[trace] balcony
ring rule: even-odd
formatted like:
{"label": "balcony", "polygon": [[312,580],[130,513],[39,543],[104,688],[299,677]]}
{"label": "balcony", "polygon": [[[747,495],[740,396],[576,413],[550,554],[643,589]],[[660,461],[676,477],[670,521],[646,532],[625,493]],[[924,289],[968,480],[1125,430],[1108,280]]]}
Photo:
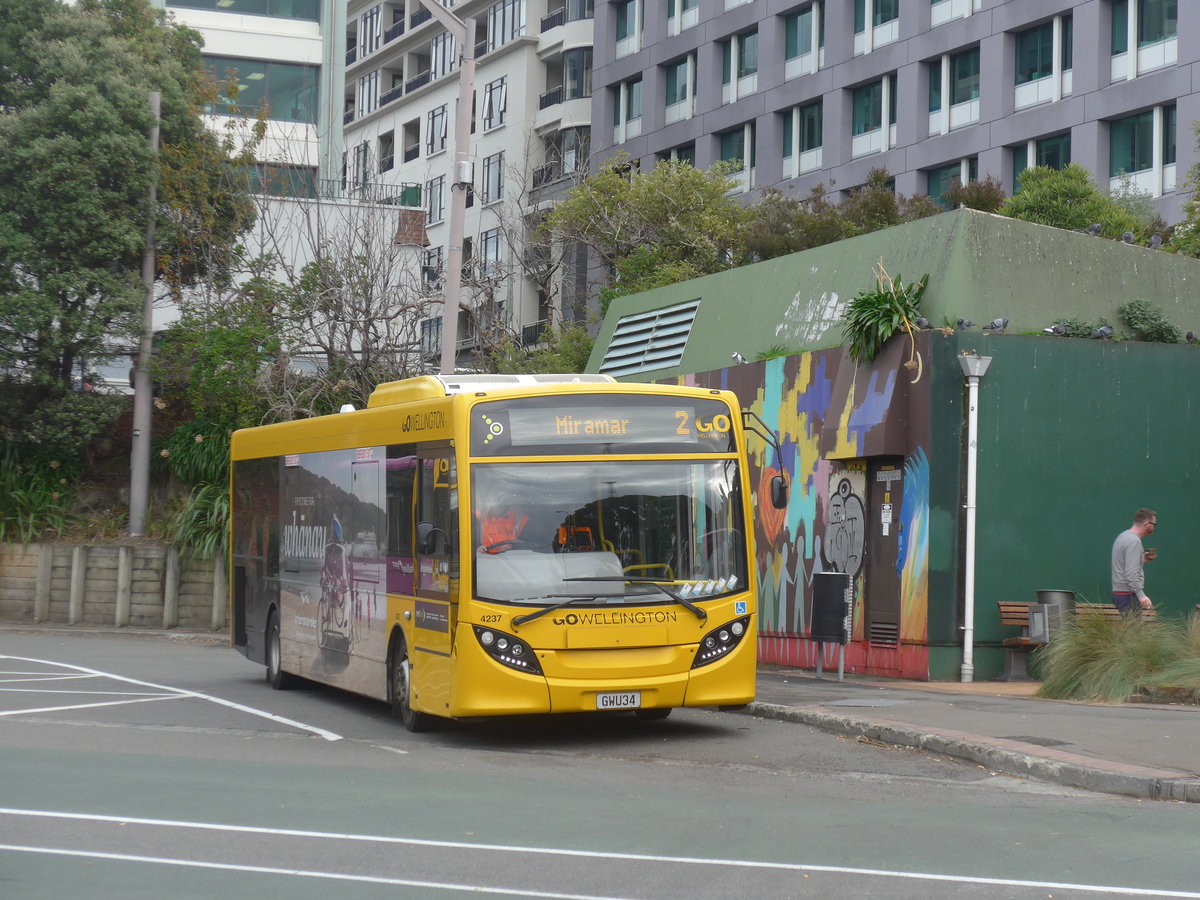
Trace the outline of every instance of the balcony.
{"label": "balcony", "polygon": [[422,6],[413,13],[410,19],[411,27],[415,28],[428,21],[432,18],[432,14],[426,7]]}
{"label": "balcony", "polygon": [[343,120],[343,124],[347,125],[354,121],[355,115],[354,110],[348,110],[344,112]]}
{"label": "balcony", "polygon": [[419,143],[404,148],[403,155],[403,162],[410,162],[418,158],[420,154],[420,147]]}
{"label": "balcony", "polygon": [[398,84],[381,95],[379,103],[380,107],[384,106],[401,97],[404,93],[404,84]]}
{"label": "balcony", "polygon": [[564,90],[561,85],[553,89],[540,95],[539,100],[539,110],[543,110],[555,105],[561,104],[563,101]]}
{"label": "balcony", "polygon": [[389,153],[382,157],[380,164],[380,171],[382,172],[391,170],[394,166],[394,153]]}
{"label": "balcony", "polygon": [[409,93],[431,82],[431,70],[426,70],[404,83],[404,92]]}
{"label": "balcony", "polygon": [[532,175],[532,188],[536,189],[544,185],[557,180],[562,177],[563,173],[561,163],[555,161],[543,165],[534,169]]}
{"label": "balcony", "polygon": [[543,33],[555,27],[562,26],[566,21],[566,9],[563,7],[541,18],[540,31]]}
{"label": "balcony", "polygon": [[548,320],[543,319],[534,323],[526,325],[522,327],[522,345],[526,347],[532,346],[541,343],[541,338],[548,324]]}
{"label": "balcony", "polygon": [[394,40],[405,33],[405,23],[402,18],[394,23],[384,31],[383,38],[383,43],[386,44]]}
{"label": "balcony", "polygon": [[345,63],[348,67],[355,62],[357,58],[357,47],[346,50]]}

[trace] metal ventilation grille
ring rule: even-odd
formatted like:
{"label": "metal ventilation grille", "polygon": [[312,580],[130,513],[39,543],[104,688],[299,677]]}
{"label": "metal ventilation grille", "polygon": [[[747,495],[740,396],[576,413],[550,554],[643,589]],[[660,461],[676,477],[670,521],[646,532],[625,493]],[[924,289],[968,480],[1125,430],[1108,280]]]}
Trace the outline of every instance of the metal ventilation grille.
{"label": "metal ventilation grille", "polygon": [[898,624],[892,623],[872,623],[869,630],[868,641],[874,644],[897,646],[899,643],[899,628]]}
{"label": "metal ventilation grille", "polygon": [[601,373],[614,376],[634,374],[644,371],[676,367],[681,361],[700,302],[698,299],[651,312],[625,316],[619,320],[599,369]]}

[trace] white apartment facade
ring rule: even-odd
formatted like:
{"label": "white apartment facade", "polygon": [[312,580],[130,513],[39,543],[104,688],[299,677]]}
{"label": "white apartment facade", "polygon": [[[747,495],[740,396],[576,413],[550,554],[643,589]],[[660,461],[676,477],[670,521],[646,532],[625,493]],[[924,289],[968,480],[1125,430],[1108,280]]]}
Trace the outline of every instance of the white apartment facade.
{"label": "white apartment facade", "polygon": [[[420,185],[426,237],[424,280],[430,299],[441,298],[449,249],[452,190],[467,190],[457,355],[460,365],[471,366],[492,340],[506,334],[526,346],[536,344],[548,323],[583,315],[575,305],[584,265],[567,264],[533,240],[534,227],[556,191],[586,170],[591,118],[590,95],[592,0],[453,0],[444,4],[459,20],[475,22],[475,85],[469,144],[470,173],[455,173],[455,125],[458,108],[461,47],[418,0],[349,0],[346,11],[342,178],[349,184]],[[441,315],[430,315],[422,324],[423,347],[431,360],[441,351]]]}

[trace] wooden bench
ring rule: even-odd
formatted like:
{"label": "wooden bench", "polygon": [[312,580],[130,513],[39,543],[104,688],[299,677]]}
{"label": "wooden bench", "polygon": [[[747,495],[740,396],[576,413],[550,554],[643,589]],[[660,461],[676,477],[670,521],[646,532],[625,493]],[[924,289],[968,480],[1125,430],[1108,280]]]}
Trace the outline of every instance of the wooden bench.
{"label": "wooden bench", "polygon": [[1031,602],[1011,601],[998,601],[997,605],[999,612],[1001,625],[1021,628],[1021,635],[1003,639],[1001,644],[1005,651],[1004,670],[1000,680],[1009,681],[1028,681],[1027,660],[1028,654],[1044,644],[1044,640],[1032,638],[1029,633],[1030,611],[1036,604]]}
{"label": "wooden bench", "polygon": [[[1120,620],[1124,615],[1114,604],[1076,603],[1075,608],[1076,615],[1097,615],[1110,620]],[[1152,608],[1148,610],[1141,610],[1141,618],[1157,618],[1157,610]]]}

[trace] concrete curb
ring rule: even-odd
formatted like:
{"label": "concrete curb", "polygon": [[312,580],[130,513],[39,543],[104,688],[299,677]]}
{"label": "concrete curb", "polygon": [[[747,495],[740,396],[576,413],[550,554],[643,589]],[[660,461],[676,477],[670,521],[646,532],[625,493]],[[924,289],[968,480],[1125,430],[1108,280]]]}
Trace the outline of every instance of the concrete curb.
{"label": "concrete curb", "polygon": [[793,707],[756,701],[745,707],[742,713],[804,724],[841,734],[926,750],[979,763],[997,771],[1088,790],[1147,799],[1200,803],[1200,780],[1168,771],[1097,760],[1093,766],[1013,748],[1014,746],[1029,747],[1031,751],[1045,749],[1012,741],[996,739],[845,716],[812,708]]}

